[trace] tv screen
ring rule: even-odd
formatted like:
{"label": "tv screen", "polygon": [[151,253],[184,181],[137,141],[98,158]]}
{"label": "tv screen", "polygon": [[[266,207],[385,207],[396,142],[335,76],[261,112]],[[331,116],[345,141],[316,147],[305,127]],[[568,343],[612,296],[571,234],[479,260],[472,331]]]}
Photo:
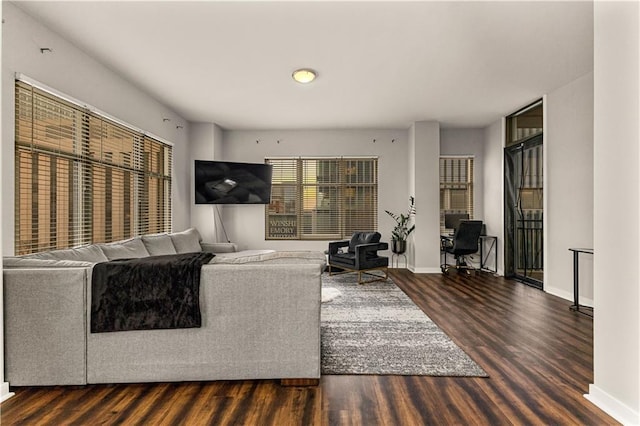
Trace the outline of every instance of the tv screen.
{"label": "tv screen", "polygon": [[266,204],[270,203],[272,169],[271,165],[260,163],[244,163],[236,162],[195,160],[195,204]]}

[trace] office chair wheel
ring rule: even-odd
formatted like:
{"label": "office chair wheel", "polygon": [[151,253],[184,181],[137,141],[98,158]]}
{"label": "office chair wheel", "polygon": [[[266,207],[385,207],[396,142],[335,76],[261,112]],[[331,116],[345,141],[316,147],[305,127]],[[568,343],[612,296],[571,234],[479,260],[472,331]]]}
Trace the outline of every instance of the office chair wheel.
{"label": "office chair wheel", "polygon": [[444,275],[448,275],[450,276],[454,274],[457,274],[458,272],[457,268],[456,268],[452,266],[442,267],[442,271]]}

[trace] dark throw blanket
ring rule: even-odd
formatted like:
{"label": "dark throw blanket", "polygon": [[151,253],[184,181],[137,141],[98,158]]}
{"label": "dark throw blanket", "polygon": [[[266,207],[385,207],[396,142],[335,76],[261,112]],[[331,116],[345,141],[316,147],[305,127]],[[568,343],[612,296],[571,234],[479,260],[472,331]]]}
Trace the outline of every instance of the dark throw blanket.
{"label": "dark throw blanket", "polygon": [[200,271],[202,265],[207,263],[215,256],[210,253],[201,252],[172,255],[154,256],[137,259],[124,259],[96,264],[93,269],[92,280],[91,311],[91,333],[133,330],[165,329],[178,328],[193,328],[201,326],[201,316],[199,302]]}

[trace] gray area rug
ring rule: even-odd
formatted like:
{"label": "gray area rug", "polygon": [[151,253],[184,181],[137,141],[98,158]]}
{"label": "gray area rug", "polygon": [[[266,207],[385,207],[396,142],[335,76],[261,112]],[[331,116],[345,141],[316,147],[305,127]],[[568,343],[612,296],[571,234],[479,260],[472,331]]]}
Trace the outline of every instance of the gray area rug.
{"label": "gray area rug", "polygon": [[462,350],[390,280],[357,285],[355,274],[334,275],[322,274],[323,288],[330,287],[340,290],[341,296],[322,304],[321,313],[321,356],[322,374],[349,375],[367,374],[488,377],[486,373]]}

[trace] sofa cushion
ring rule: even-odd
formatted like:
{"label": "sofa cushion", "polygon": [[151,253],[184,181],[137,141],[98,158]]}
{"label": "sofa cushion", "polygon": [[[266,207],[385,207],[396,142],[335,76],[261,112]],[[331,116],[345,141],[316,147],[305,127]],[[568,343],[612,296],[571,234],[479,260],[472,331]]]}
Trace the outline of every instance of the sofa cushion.
{"label": "sofa cushion", "polygon": [[16,257],[3,257],[3,268],[7,269],[14,268],[58,268],[81,267],[89,267],[93,266],[93,262],[66,260],[40,259],[36,258]]}
{"label": "sofa cushion", "polygon": [[200,242],[202,250],[208,252],[216,254],[221,253],[232,253],[237,252],[237,244],[233,243],[228,243],[218,242],[214,243]]}
{"label": "sofa cushion", "polygon": [[326,263],[326,257],[322,252],[316,251],[285,251],[263,250],[244,250],[239,252],[218,254],[214,259],[210,261],[210,264],[237,264],[254,263],[283,264],[317,264],[323,268]]}
{"label": "sofa cushion", "polygon": [[275,250],[267,250],[256,249],[254,250],[243,250],[238,252],[234,252],[222,253],[216,255],[216,257],[209,263],[224,263],[228,264],[241,263],[249,263],[263,260],[265,255],[276,253]]}
{"label": "sofa cushion", "polygon": [[105,244],[101,244],[100,247],[108,259],[111,260],[146,257],[150,255],[140,237],[137,237],[132,239],[128,240]]}
{"label": "sofa cushion", "polygon": [[154,256],[159,255],[168,255],[177,253],[174,245],[171,238],[168,234],[164,233],[163,234],[145,235],[141,237],[144,244],[146,248],[150,255]]}
{"label": "sofa cushion", "polygon": [[333,256],[332,257],[331,262],[333,263],[345,265],[352,267],[355,267],[356,262],[355,253],[351,253],[347,252],[348,253],[339,253]]}
{"label": "sofa cushion", "polygon": [[202,246],[201,248],[200,242],[202,239],[196,228],[191,228],[181,232],[173,233],[169,234],[174,245],[177,253],[181,254],[182,253],[198,252],[202,251]]}
{"label": "sofa cushion", "polygon": [[355,247],[361,244],[376,243],[380,242],[381,234],[377,232],[354,232],[351,239],[349,243],[349,252],[354,253],[355,251]]}
{"label": "sofa cushion", "polygon": [[32,254],[30,255],[24,256],[24,258],[54,260],[64,260],[88,262],[97,263],[109,260],[100,248],[96,245],[90,245],[81,247],[69,249],[57,250]]}

